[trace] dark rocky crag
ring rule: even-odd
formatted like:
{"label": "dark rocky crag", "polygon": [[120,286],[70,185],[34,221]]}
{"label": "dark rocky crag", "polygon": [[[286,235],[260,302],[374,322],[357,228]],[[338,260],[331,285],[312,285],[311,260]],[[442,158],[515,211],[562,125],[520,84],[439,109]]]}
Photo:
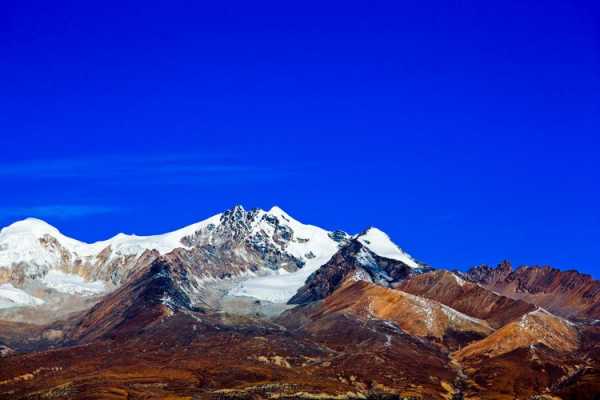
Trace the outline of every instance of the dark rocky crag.
{"label": "dark rocky crag", "polygon": [[334,292],[348,277],[375,282],[385,287],[391,287],[402,280],[427,270],[427,267],[418,271],[399,261],[382,257],[374,253],[357,240],[351,240],[336,253],[326,264],[310,275],[303,287],[289,300],[288,304],[304,304],[322,299]]}

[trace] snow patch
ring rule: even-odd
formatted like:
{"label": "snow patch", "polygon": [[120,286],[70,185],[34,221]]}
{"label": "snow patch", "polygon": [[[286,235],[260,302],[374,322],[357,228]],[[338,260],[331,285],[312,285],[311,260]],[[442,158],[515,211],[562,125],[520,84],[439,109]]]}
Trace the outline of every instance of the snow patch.
{"label": "snow patch", "polygon": [[455,274],[453,272],[452,275],[456,281],[458,285],[462,287],[464,286],[466,282],[461,278]]}
{"label": "snow patch", "polygon": [[386,334],[385,336],[386,338],[386,342],[384,344],[385,347],[391,347],[392,343],[392,339],[390,335]]}
{"label": "snow patch", "polygon": [[48,287],[56,290],[62,293],[71,294],[75,294],[85,296],[89,296],[99,294],[105,291],[106,287],[102,281],[87,281],[79,275],[65,273],[58,270],[49,270],[42,280],[43,283]]}
{"label": "snow patch", "polygon": [[454,309],[443,304],[440,304],[442,310],[449,320],[454,322],[462,320],[471,322],[475,324],[484,326],[489,327],[487,322],[480,319],[475,318],[468,315],[460,312]]}
{"label": "snow patch", "polygon": [[0,286],[0,309],[10,308],[14,307],[31,306],[35,306],[40,305],[45,303],[43,300],[30,295],[24,291],[20,289],[16,288],[10,283],[6,283],[1,285]]}
{"label": "snow patch", "polygon": [[372,282],[371,278],[365,270],[361,269],[356,269],[348,279],[352,281],[353,282],[361,281]]}

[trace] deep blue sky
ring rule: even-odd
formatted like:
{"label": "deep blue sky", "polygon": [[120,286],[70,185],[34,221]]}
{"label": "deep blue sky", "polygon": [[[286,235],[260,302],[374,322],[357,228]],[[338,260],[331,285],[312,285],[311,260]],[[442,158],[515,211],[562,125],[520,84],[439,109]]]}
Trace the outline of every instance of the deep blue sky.
{"label": "deep blue sky", "polygon": [[395,241],[418,258],[433,265],[454,268],[509,259],[515,263],[544,264],[577,269],[600,276],[600,18],[594,1],[508,1],[497,2],[463,1],[270,3],[186,1],[119,3],[3,1],[0,6],[0,226],[30,214],[47,220],[69,235],[88,241],[103,239],[120,231],[141,234],[159,233],[192,223],[237,204],[265,208],[277,204],[302,221],[357,232],[372,224],[388,232]]}

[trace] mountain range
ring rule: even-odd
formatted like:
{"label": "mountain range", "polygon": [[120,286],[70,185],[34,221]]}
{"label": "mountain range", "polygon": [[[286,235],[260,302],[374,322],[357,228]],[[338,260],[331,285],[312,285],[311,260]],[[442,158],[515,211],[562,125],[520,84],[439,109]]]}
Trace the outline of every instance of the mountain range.
{"label": "mountain range", "polygon": [[331,231],[299,222],[277,206],[267,211],[236,206],[220,214],[170,233],[150,236],[123,234],[91,244],[67,237],[43,221],[29,218],[0,230],[0,398],[15,399],[205,399],[251,398],[330,399],[600,399],[600,282],[576,271],[564,271],[545,266],[512,267],[506,260],[496,267],[479,265],[465,272],[431,266],[412,257],[381,231],[372,227],[358,233]]}

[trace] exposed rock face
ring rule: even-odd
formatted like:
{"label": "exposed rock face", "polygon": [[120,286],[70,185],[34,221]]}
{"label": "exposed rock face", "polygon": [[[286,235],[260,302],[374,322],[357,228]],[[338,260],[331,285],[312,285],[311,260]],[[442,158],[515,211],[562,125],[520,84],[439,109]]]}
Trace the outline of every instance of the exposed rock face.
{"label": "exposed rock face", "polygon": [[[285,224],[286,221],[257,209],[246,211],[240,205],[222,214],[219,224],[206,226],[192,235],[183,238],[182,243],[186,245],[190,253],[197,252],[196,256],[204,259],[204,264],[226,264],[231,260],[219,260],[223,257],[228,257],[229,252],[231,258],[237,257],[243,259],[243,263],[254,267],[255,272],[258,268],[267,268],[273,270],[281,268],[290,272],[295,271],[304,266],[304,260],[285,251],[287,244],[296,240],[293,230]],[[237,270],[230,273],[236,275]]]}
{"label": "exposed rock face", "polygon": [[495,269],[486,265],[482,265],[472,268],[467,272],[466,276],[472,281],[487,285],[490,284],[492,285],[497,282],[502,281],[512,272],[512,267],[509,261],[505,261],[501,262]]}
{"label": "exposed rock face", "polygon": [[435,300],[468,315],[488,321],[494,327],[499,327],[537,308],[533,304],[499,295],[477,284],[465,280],[453,273],[445,270],[437,270],[414,276],[398,283],[395,287],[400,290],[416,295]]}
{"label": "exposed rock face", "polygon": [[478,283],[505,296],[516,299],[520,299],[544,308],[558,315],[570,318],[600,319],[600,282],[576,271],[562,271],[549,267],[521,267],[513,271],[509,271],[505,263],[494,269],[487,267],[478,267],[466,272],[465,278]]}
{"label": "exposed rock face", "polygon": [[379,256],[369,249],[358,240],[352,240],[338,251],[329,261],[310,276],[303,287],[298,290],[297,294],[289,300],[289,304],[304,304],[323,299],[335,291],[346,279],[363,280],[376,283],[387,288],[408,277],[421,272],[410,267],[403,262]]}

